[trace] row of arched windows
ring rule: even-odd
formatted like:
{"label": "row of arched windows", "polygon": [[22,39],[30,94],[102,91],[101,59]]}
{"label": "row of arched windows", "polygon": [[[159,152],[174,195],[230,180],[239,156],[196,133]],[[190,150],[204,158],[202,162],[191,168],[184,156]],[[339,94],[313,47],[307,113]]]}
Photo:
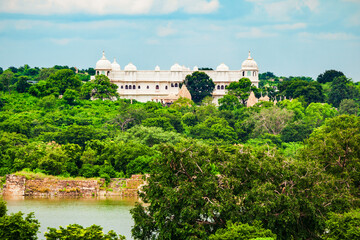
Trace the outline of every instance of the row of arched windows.
{"label": "row of arched windows", "polygon": [[[120,86],[121,89],[125,89],[124,88],[127,90],[136,89],[136,86],[134,85],[126,85],[124,86]],[[156,84],[155,89],[158,90],[160,89],[159,85],[157,85]],[[168,88],[168,86],[165,86],[165,90],[169,89]],[[138,89],[141,89],[140,85],[139,84]],[[145,88],[149,89],[150,87],[148,86]],[[175,84],[176,86],[177,88],[177,83]]]}
{"label": "row of arched windows", "polygon": [[223,90],[228,86],[226,85],[217,85],[217,90],[221,90],[219,89]]}

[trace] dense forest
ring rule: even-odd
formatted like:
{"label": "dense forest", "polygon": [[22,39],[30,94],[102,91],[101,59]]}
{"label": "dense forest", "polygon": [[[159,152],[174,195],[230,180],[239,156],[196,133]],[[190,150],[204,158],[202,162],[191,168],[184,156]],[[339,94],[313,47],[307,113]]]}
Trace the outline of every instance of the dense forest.
{"label": "dense forest", "polygon": [[[92,69],[77,71],[71,68],[58,66],[40,69],[27,66],[0,71],[0,176],[23,170],[70,177],[100,177],[109,180],[116,177],[127,177],[133,174],[149,174],[148,183],[141,193],[142,200],[149,204],[137,206],[131,211],[136,224],[131,231],[136,239],[357,239],[360,235],[359,225],[360,161],[360,117],[358,117],[360,100],[360,86],[338,71],[330,70],[320,74],[316,81],[308,77],[278,77],[271,73],[261,74],[259,88],[252,87],[249,79],[242,79],[228,86],[228,94],[215,107],[209,93],[200,95],[190,91],[196,102],[181,97],[169,107],[153,102],[142,103],[118,98],[115,85],[102,75],[90,81],[88,73],[92,74]],[[266,102],[262,101],[250,108],[244,107],[252,90],[258,97],[268,95],[272,101]]]}

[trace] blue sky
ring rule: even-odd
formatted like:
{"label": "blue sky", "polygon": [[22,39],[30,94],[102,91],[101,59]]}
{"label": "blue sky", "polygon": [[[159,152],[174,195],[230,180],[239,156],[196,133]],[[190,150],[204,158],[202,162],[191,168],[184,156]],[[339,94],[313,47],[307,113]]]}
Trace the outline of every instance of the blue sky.
{"label": "blue sky", "polygon": [[130,62],[134,63],[138,69],[153,69],[157,64],[162,69],[169,69],[175,62],[192,68],[193,66],[214,68],[222,62],[226,63],[231,69],[240,69],[242,61],[247,58],[247,53],[250,49],[253,57],[259,66],[260,72],[270,71],[282,76],[293,76],[302,75],[314,77],[328,69],[342,70],[349,78],[360,82],[360,0],[0,0],[0,66],[4,68],[27,64],[31,66],[50,67],[56,64],[74,66],[81,68],[94,67],[104,50],[108,59],[112,61],[115,56],[122,69]]}

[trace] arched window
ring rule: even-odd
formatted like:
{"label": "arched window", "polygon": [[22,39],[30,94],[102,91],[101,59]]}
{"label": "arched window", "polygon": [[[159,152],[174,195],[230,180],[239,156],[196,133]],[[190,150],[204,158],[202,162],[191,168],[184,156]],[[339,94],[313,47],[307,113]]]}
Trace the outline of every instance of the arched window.
{"label": "arched window", "polygon": [[109,75],[110,71],[107,71],[107,77]]}
{"label": "arched window", "polygon": [[224,85],[221,85],[221,90],[225,89],[224,88]]}
{"label": "arched window", "polygon": [[140,89],[140,85],[139,84],[138,89]]}
{"label": "arched window", "polygon": [[217,89],[220,90],[220,85],[217,85]]}
{"label": "arched window", "polygon": [[123,89],[123,86],[121,86],[121,89]]}
{"label": "arched window", "polygon": [[178,85],[179,84],[175,83],[175,87],[178,87]]}
{"label": "arched window", "polygon": [[242,75],[245,76],[245,72],[243,70]]}
{"label": "arched window", "polygon": [[175,84],[171,83],[171,87],[174,87],[174,85]]}
{"label": "arched window", "polygon": [[136,87],[137,86],[133,85],[133,89],[136,89]]}
{"label": "arched window", "polygon": [[168,88],[168,86],[165,86],[165,90],[169,89]]}
{"label": "arched window", "polygon": [[149,86],[147,86],[147,89],[149,89]]}
{"label": "arched window", "polygon": [[128,85],[125,85],[125,89],[128,89]]}
{"label": "arched window", "polygon": [[96,75],[99,75],[99,71],[96,71]]}
{"label": "arched window", "polygon": [[133,86],[129,85],[129,89],[132,89],[132,87]]}
{"label": "arched window", "polygon": [[160,89],[159,88],[159,85],[156,85],[156,90]]}

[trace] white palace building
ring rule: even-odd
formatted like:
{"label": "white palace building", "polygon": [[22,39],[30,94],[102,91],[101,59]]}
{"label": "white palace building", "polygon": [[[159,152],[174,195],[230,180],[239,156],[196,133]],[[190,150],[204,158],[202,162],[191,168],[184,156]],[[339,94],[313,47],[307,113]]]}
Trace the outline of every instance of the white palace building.
{"label": "white palace building", "polygon": [[[191,69],[176,63],[168,70],[160,70],[160,66],[156,66],[154,70],[137,70],[136,66],[130,63],[122,70],[120,66],[115,59],[113,63],[106,59],[104,52],[103,51],[103,56],[95,65],[96,75],[104,74],[114,83],[118,86],[118,92],[121,98],[132,99],[142,102],[153,101],[160,101],[164,103],[169,102],[169,100],[176,100],[184,91],[188,92],[186,87],[180,93],[180,84],[184,81],[186,76],[190,75],[199,69],[195,66],[192,71]],[[244,77],[249,78],[254,86],[258,87],[259,80],[258,75],[259,72],[257,64],[251,56],[249,51],[249,57],[241,64],[241,70],[230,70],[228,66],[222,63],[214,70],[199,70],[206,73],[213,81],[215,85],[215,88],[212,94],[214,99],[213,101],[216,105],[219,99],[223,97],[226,93],[225,87],[231,83]]]}

